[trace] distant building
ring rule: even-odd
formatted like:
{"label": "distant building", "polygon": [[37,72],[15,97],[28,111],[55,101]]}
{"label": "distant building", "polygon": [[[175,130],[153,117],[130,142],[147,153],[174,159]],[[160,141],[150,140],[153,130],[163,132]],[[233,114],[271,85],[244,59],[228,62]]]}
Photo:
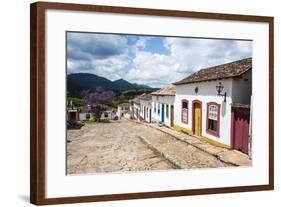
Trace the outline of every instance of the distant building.
{"label": "distant building", "polygon": [[150,94],[147,94],[143,95],[139,97],[140,103],[140,119],[141,121],[145,121],[149,123],[151,123],[151,109],[152,95]]}
{"label": "distant building", "polygon": [[163,88],[154,92],[151,93],[152,97],[152,120],[153,122],[157,122],[165,124],[166,126],[173,127],[174,125],[174,103],[175,99],[176,87],[174,86],[168,86],[170,87]]}
{"label": "distant building", "polygon": [[87,106],[80,107],[79,110],[79,120],[84,120],[88,118],[88,119],[92,117],[92,114],[90,113],[91,109],[90,105],[85,105]]}
{"label": "distant building", "polygon": [[129,113],[130,109],[130,103],[121,103],[123,104],[119,104],[117,107],[117,115],[120,120],[122,116],[123,117],[125,114]]}
{"label": "distant building", "polygon": [[[175,129],[191,134],[210,142],[222,146],[239,150],[245,153],[249,153],[250,144],[249,133],[250,109],[252,90],[252,59],[249,58],[200,70],[187,77],[182,80],[175,83],[176,87],[175,102],[174,106],[175,110],[174,124]],[[162,110],[166,107],[161,104],[162,100],[158,99],[155,106],[159,103]],[[156,106],[156,114],[162,116],[161,112]],[[160,117],[154,116],[158,119]]]}
{"label": "distant building", "polygon": [[136,97],[130,101],[131,105],[130,106],[131,118],[134,119],[140,120],[141,119],[140,116],[140,109],[141,111],[140,103],[140,99],[141,97],[146,95],[146,93],[144,93]]}
{"label": "distant building", "polygon": [[71,108],[67,109],[67,121],[71,121],[72,122],[81,120],[79,118],[79,109],[75,108]]}
{"label": "distant building", "polygon": [[112,110],[106,110],[108,111],[104,111],[101,115],[101,119],[103,119],[114,120],[116,116],[116,113]]}
{"label": "distant building", "polygon": [[67,114],[67,121],[74,122],[74,121],[78,121],[80,120],[79,116],[80,112],[79,108],[75,107],[72,102],[73,101],[67,101],[67,107],[65,108],[67,108],[66,112],[67,110],[66,116]]}

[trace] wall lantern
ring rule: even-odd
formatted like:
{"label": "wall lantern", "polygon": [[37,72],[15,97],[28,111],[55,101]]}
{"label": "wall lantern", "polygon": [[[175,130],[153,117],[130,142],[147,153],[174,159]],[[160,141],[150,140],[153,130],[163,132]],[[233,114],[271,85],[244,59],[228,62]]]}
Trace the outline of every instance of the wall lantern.
{"label": "wall lantern", "polygon": [[225,97],[224,98],[224,102],[226,102],[226,95],[227,93],[226,92],[222,93],[222,92],[224,88],[224,87],[220,81],[219,83],[216,87],[217,92],[218,94],[216,95],[221,96]]}
{"label": "wall lantern", "polygon": [[198,93],[199,89],[197,86],[195,89],[194,88],[196,95]]}

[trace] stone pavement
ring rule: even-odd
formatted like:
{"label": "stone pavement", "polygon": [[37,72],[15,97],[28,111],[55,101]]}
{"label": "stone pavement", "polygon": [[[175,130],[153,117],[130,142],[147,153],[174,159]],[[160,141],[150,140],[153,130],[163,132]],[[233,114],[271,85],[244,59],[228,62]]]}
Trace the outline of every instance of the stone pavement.
{"label": "stone pavement", "polygon": [[169,134],[156,128],[143,124],[139,124],[133,121],[123,119],[109,123],[97,123],[87,124],[79,130],[67,130],[67,174],[74,174],[95,173],[110,172],[133,171],[161,170],[179,169],[202,168],[207,168],[228,167],[233,165],[219,159],[215,156]]}
{"label": "stone pavement", "polygon": [[[99,123],[87,124],[78,130],[67,130],[67,174],[76,174],[99,173],[111,172],[128,171],[164,170],[178,168],[150,148],[138,138],[134,128],[138,124],[130,122],[118,121],[110,123]],[[147,126],[141,126],[147,128]]]}
{"label": "stone pavement", "polygon": [[215,146],[205,141],[199,139],[193,136],[191,136],[182,132],[177,131],[171,128],[154,123],[150,123],[150,124],[143,122],[137,122],[148,126],[149,126],[167,134],[174,137],[174,138],[186,143],[187,143],[203,151],[212,155],[223,162],[229,164],[236,166],[251,166],[252,162],[246,154],[242,153],[239,151],[231,149],[227,149],[222,147]]}

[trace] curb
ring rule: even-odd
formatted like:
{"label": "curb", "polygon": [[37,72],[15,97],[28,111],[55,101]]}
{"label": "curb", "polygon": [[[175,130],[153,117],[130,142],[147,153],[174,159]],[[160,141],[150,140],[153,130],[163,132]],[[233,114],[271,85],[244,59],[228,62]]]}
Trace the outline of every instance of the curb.
{"label": "curb", "polygon": [[185,167],[182,167],[178,162],[174,160],[170,157],[165,154],[152,144],[145,138],[141,136],[136,136],[145,144],[153,151],[158,154],[162,157],[169,161],[172,165],[178,169],[185,169]]}
{"label": "curb", "polygon": [[[245,166],[243,165],[235,163],[237,162],[232,162],[221,158],[221,154],[226,151],[223,151],[221,151],[215,154],[208,151],[203,148],[193,144],[193,143],[188,142],[188,141],[174,135],[157,127],[155,127],[151,125],[144,122],[134,121],[136,120],[130,120],[133,122],[139,124],[144,125],[157,130],[162,132],[168,135],[174,139],[190,145],[200,150],[213,156],[217,159],[226,164],[232,165],[235,166]],[[227,151],[231,151],[232,150],[227,150]],[[205,142],[203,141],[202,141],[203,143]],[[155,145],[154,148],[156,148]],[[167,126],[162,126],[165,127]],[[173,160],[172,162],[174,162]]]}
{"label": "curb", "polygon": [[[213,156],[222,162],[228,164],[235,166],[241,166],[235,163],[226,161],[222,159],[221,160],[220,153],[222,152],[220,152],[217,154],[210,153],[210,152],[193,144],[191,144],[191,143],[176,136],[165,131],[158,128],[152,126],[148,124],[144,123],[145,125],[157,130],[158,130],[168,135],[177,140],[193,146],[194,147],[200,150]],[[140,123],[138,124],[143,124],[141,123]],[[164,125],[163,127],[165,127]]]}

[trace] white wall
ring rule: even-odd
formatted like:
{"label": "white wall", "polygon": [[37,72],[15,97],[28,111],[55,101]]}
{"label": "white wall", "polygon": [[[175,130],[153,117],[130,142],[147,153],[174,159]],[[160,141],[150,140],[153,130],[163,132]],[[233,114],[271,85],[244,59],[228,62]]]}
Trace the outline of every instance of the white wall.
{"label": "white wall", "polygon": [[121,106],[117,106],[117,115],[120,119],[121,117],[121,115],[122,111]]}
{"label": "white wall", "polygon": [[[0,15],[3,21],[0,22],[2,31],[0,41],[2,50],[0,52],[2,59],[2,72],[0,84],[2,89],[9,87],[10,90],[2,90],[2,97],[9,101],[0,102],[0,108],[3,109],[9,108],[14,110],[3,110],[3,115],[4,119],[0,119],[2,144],[0,147],[1,163],[3,168],[0,179],[1,185],[0,189],[1,195],[0,206],[13,206],[30,207],[35,206],[28,203],[29,197],[29,96],[29,3],[34,1],[11,0],[2,2]],[[145,0],[140,1],[136,0],[126,1],[128,0],[86,0],[82,1],[74,0],[60,0],[60,2],[86,3],[95,4],[168,9],[212,12],[231,13],[255,15],[264,15],[275,16],[275,42],[277,46],[281,45],[281,17],[279,1],[273,0],[242,0],[228,1],[214,0],[210,1],[202,0],[190,0],[186,1],[178,0],[159,0],[157,1]],[[257,207],[270,206],[279,206],[281,194],[281,177],[276,175],[275,180],[275,191],[269,191],[226,194],[191,196],[151,199],[144,199],[121,201],[75,204],[68,204],[62,206],[71,207],[89,207],[93,206],[100,207],[129,207],[158,206],[167,207],[174,206],[183,207],[187,206],[191,207],[204,206],[226,206],[230,207],[245,206],[253,206]],[[281,109],[280,111],[281,99],[281,81],[277,81],[281,74],[281,58],[275,58],[275,98],[275,155],[275,174],[280,175],[281,171],[281,151],[279,146],[281,145],[280,133]],[[275,57],[281,57],[281,47],[276,47],[275,53]]]}
{"label": "white wall", "polygon": [[250,101],[252,93],[252,71],[253,70],[249,71],[243,75],[242,74],[242,78],[237,79],[233,79],[232,88],[232,101],[235,103],[250,104]]}
{"label": "white wall", "polygon": [[83,121],[84,120],[86,119],[86,114],[88,113],[79,113],[79,120]]}
{"label": "white wall", "polygon": [[[168,126],[171,126],[171,119],[170,115],[171,105],[175,105],[174,104],[175,97],[173,96],[152,96],[152,120],[156,122],[161,122],[162,120],[161,115],[162,117],[162,104],[164,104],[164,124]],[[169,116],[167,118],[166,115],[166,105],[168,105],[168,112]],[[160,112],[158,115],[158,108],[160,105]],[[156,109],[155,107],[156,105]]]}
{"label": "white wall", "polygon": [[[232,101],[231,97],[232,91],[232,79],[227,79],[225,80],[204,82],[189,84],[180,85],[176,86],[175,107],[174,106],[175,114],[175,124],[179,126],[187,129],[192,131],[192,113],[193,109],[192,102],[194,100],[198,100],[202,102],[202,111],[201,118],[202,124],[201,135],[207,137],[224,144],[229,145],[231,144],[231,105]],[[206,132],[206,127],[207,105],[208,102],[214,102],[220,105],[220,138]],[[183,99],[188,100],[188,124],[182,122],[181,117],[181,105]],[[226,102],[224,102],[224,97],[217,96],[216,85],[220,82],[224,85],[223,94],[226,90],[227,94]],[[195,91],[196,86],[199,89],[196,95]]]}
{"label": "white wall", "polygon": [[123,113],[123,116],[125,112],[126,114],[129,110],[129,107],[130,106],[126,106],[127,107],[128,107],[127,111],[125,108],[126,107],[121,105],[120,104],[117,108],[117,115],[120,119],[121,118]]}
{"label": "white wall", "polygon": [[[147,122],[150,122],[150,117],[151,119],[150,115],[151,105],[151,101],[141,100],[140,99],[140,104],[141,110],[140,115],[142,118],[143,119]],[[143,111],[146,110],[145,112]],[[152,115],[152,110],[151,113]]]}
{"label": "white wall", "polygon": [[133,105],[133,109],[134,113],[133,116],[136,120],[137,119],[139,118],[138,115],[139,113],[140,115],[140,105],[135,103]]}

